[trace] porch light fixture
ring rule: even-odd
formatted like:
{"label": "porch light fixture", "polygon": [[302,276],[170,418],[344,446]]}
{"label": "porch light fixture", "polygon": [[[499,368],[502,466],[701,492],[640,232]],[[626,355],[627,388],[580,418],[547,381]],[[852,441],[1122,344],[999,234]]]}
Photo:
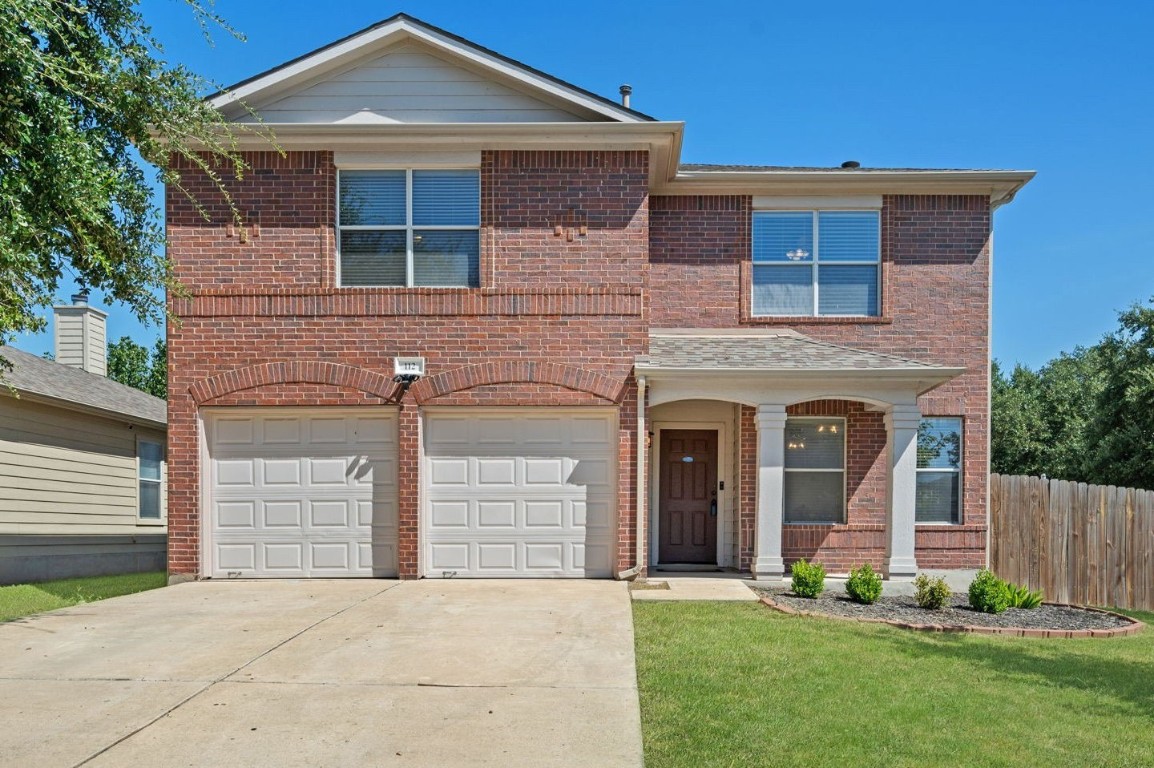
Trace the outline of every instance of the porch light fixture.
{"label": "porch light fixture", "polygon": [[798,248],[799,249],[791,250],[786,252],[786,257],[792,261],[800,261],[809,257],[810,253],[804,249]]}

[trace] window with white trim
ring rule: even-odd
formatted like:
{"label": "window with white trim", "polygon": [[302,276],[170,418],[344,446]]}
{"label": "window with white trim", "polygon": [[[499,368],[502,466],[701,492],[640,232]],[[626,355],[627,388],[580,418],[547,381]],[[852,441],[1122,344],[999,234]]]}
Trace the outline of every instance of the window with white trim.
{"label": "window with white trim", "polygon": [[141,519],[158,520],[162,519],[162,490],[164,446],[160,443],[141,439],[137,441],[138,475],[138,514]]}
{"label": "window with white trim", "polygon": [[960,519],[962,438],[962,419],[954,417],[926,417],[920,421],[917,448],[917,480],[915,518],[917,523],[959,523]]}
{"label": "window with white trim", "polygon": [[480,178],[477,169],[407,169],[403,170],[341,170],[338,175],[339,284],[343,286],[479,287]]}
{"label": "window with white trim", "polygon": [[879,316],[880,246],[880,213],[875,210],[756,211],[752,215],[752,316]]}
{"label": "window with white trim", "polygon": [[845,522],[845,419],[820,417],[790,417],[785,428],[784,498],[784,522],[829,524]]}

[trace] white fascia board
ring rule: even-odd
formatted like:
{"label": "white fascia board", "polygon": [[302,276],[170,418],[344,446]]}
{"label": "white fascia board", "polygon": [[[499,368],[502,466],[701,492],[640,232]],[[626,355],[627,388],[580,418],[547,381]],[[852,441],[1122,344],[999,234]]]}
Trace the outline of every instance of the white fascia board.
{"label": "white fascia board", "polygon": [[450,148],[456,151],[473,151],[483,149],[559,149],[650,150],[652,166],[664,168],[677,162],[674,152],[680,145],[683,122],[652,122],[639,123],[475,123],[433,124],[405,123],[374,125],[289,123],[231,124],[219,134],[241,150],[267,150],[279,147],[285,150],[381,151],[437,151]]}
{"label": "white fascia board", "polygon": [[806,196],[873,194],[976,194],[989,195],[992,203],[998,205],[1009,202],[1018,191],[1035,176],[1035,171],[894,171],[833,170],[829,171],[708,171],[680,172],[655,192],[667,195],[713,194],[743,194],[759,196],[789,195]]}
{"label": "white fascia board", "polygon": [[618,108],[496,57],[403,19],[398,19],[392,23],[373,29],[293,63],[286,65],[252,81],[214,97],[209,103],[219,110],[224,111],[257,97],[265,99],[289,90],[295,85],[315,81],[326,73],[354,63],[401,40],[410,39],[418,40],[449,56],[480,70],[517,83],[530,90],[542,93],[561,103],[616,121],[627,123],[651,123],[623,108]]}

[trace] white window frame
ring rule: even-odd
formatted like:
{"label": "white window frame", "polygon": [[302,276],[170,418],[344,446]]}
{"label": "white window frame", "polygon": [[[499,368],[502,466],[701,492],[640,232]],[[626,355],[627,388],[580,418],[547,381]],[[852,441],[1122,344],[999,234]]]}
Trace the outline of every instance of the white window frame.
{"label": "white window frame", "polygon": [[[478,225],[413,225],[413,171],[443,170],[476,172],[478,176],[478,190],[480,186],[480,169],[469,167],[446,167],[439,165],[430,166],[385,167],[378,166],[338,168],[336,184],[336,227],[337,281],[338,287],[367,288],[476,288],[481,286],[460,285],[414,286],[414,230],[476,231],[478,235],[478,261],[480,258],[480,195],[478,195]],[[405,225],[342,225],[340,219],[341,204],[340,195],[340,174],[344,171],[405,171],[405,193],[406,221]],[[404,231],[406,235],[406,279],[404,285],[363,285],[345,286],[342,279],[341,244],[342,231]]]}
{"label": "white window frame", "polygon": [[[881,255],[882,231],[881,210],[873,208],[764,208],[754,210],[750,225],[751,266],[791,266],[799,270],[804,262],[758,261],[752,239],[753,217],[761,213],[810,213],[812,217],[813,254],[810,262],[813,293],[813,312],[809,315],[798,315],[775,313],[758,313],[754,311],[754,291],[756,287],[755,269],[750,270],[750,317],[821,317],[844,318],[874,318],[882,316]],[[878,218],[877,257],[875,261],[854,261],[842,260],[820,261],[820,242],[819,213],[846,213],[874,213]],[[865,314],[834,315],[820,313],[820,289],[818,274],[820,265],[833,266],[875,266],[875,288],[877,299],[876,314]]]}
{"label": "white window frame", "polygon": [[842,467],[838,469],[814,468],[791,468],[783,465],[783,473],[840,473],[842,477],[841,490],[842,488],[841,519],[834,521],[791,521],[786,518],[785,507],[783,495],[783,525],[844,525],[848,523],[847,463],[848,459],[848,441],[847,421],[846,417],[828,416],[787,416],[784,439],[786,443],[783,447],[783,455],[788,452],[788,439],[790,422],[825,422],[836,421],[840,423],[843,444],[842,459]]}
{"label": "white window frame", "polygon": [[[963,524],[962,510],[964,495],[964,487],[965,477],[963,473],[965,454],[965,419],[960,416],[934,415],[923,414],[922,419],[951,419],[957,421],[959,438],[959,453],[958,466],[954,468],[926,467],[916,467],[916,473],[954,473],[958,475],[958,498],[957,505],[953,512],[953,520],[947,522],[943,521],[922,521],[917,519],[917,512],[915,504],[915,525],[952,526]],[[919,439],[921,430],[919,425]]]}
{"label": "white window frame", "polygon": [[[165,488],[166,468],[166,442],[162,439],[154,439],[137,436],[136,441],[136,484],[135,488],[137,521],[144,524],[163,524],[166,518]],[[159,481],[143,477],[141,447],[145,443],[158,446],[160,451]],[[158,517],[146,517],[142,515],[140,485],[145,482],[154,483],[158,486]]]}

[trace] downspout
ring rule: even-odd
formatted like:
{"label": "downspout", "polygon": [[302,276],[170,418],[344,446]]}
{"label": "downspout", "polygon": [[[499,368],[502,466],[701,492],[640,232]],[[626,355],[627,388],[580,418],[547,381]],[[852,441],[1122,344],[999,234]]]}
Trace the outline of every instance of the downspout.
{"label": "downspout", "polygon": [[617,580],[628,580],[636,578],[644,568],[647,560],[647,546],[646,537],[641,534],[646,527],[642,525],[645,509],[645,489],[647,446],[647,434],[645,416],[645,411],[647,380],[645,376],[637,376],[637,396],[635,506],[635,521],[636,541],[635,566],[616,575]]}

